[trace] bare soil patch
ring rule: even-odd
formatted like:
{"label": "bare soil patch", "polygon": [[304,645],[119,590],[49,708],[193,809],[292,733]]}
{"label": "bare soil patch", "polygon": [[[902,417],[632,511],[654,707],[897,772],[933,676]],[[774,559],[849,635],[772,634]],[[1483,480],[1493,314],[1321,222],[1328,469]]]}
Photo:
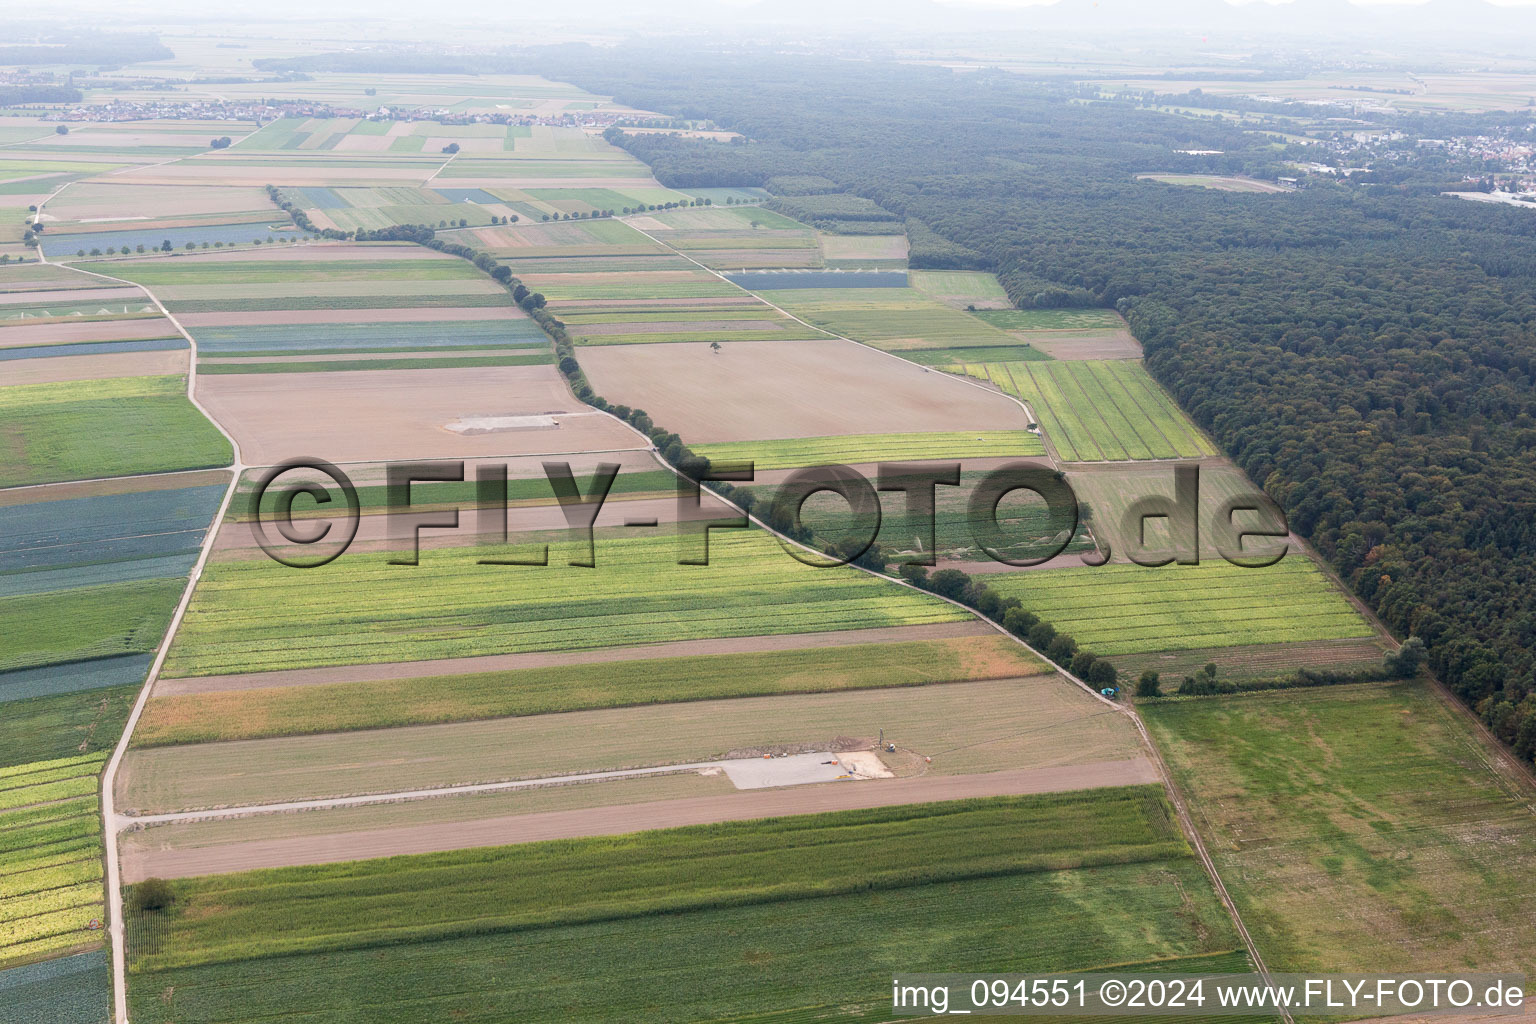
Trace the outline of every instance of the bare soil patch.
{"label": "bare soil patch", "polygon": [[62,344],[79,341],[144,340],[179,336],[177,330],[164,318],[140,318],[114,321],[60,322],[40,324],[13,322],[0,328],[0,348],[7,348]]}
{"label": "bare soil patch", "polygon": [[489,306],[485,307],[437,307],[362,309],[267,310],[178,314],[177,320],[195,334],[194,328],[253,325],[293,325],[339,323],[383,323],[477,321],[526,319],[526,315],[514,307]]}
{"label": "bare soil patch", "polygon": [[189,367],[190,349],[176,349],[136,352],[105,353],[9,360],[4,363],[7,384],[27,384],[140,376],[184,374]]}
{"label": "bare soil patch", "polygon": [[[454,369],[350,371],[274,374],[228,374],[198,378],[197,397],[238,441],[246,464],[267,466],[298,455],[312,455],[337,463],[402,459],[553,453],[645,447],[645,439],[610,416],[587,409],[570,394],[556,369],[545,365]],[[464,416],[550,414],[556,425],[550,429],[498,431],[462,437],[446,427]]]}
{"label": "bare soil patch", "polygon": [[1028,421],[1023,410],[1004,396],[970,386],[954,378],[841,340],[732,343],[716,354],[708,344],[664,344],[596,347],[583,350],[582,364],[597,391],[612,401],[644,409],[655,419],[693,443],[901,432],[1024,429]]}

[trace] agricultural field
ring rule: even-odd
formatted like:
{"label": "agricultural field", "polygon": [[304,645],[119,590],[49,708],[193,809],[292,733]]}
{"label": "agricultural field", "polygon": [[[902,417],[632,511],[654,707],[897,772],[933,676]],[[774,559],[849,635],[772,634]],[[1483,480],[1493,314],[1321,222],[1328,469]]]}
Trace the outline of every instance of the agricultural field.
{"label": "agricultural field", "polygon": [[[835,1008],[873,1012],[887,996],[869,979],[908,969],[958,969],[964,963],[1013,970],[1075,969],[1164,959],[1230,956],[1235,938],[1154,789],[1140,788],[1058,796],[965,802],[647,833],[620,840],[581,840],[373,863],[351,878],[335,868],[305,868],[177,882],[185,909],[166,921],[134,921],[135,1020],[169,1020],[168,1014],[218,1015],[222,1006],[284,1005],[293,984],[305,985],[314,1019],[363,1020],[373,1012],[380,956],[388,960],[391,978],[421,994],[435,1012],[470,1020],[545,1020],[672,1019],[680,986],[690,1018],[724,1019],[773,1005],[812,1020]],[[389,950],[371,949],[366,933],[335,930],[369,894],[399,893],[404,902],[386,896],[399,922],[416,927]],[[517,970],[525,982],[512,1019],[480,966],[493,960]],[[552,944],[568,951],[564,963],[590,963],[592,970],[551,972],[544,953]],[[559,859],[563,872],[504,870],[508,856],[527,866]],[[848,929],[865,936],[857,963],[842,955]],[[493,896],[467,905],[457,894],[476,890],[473,877],[483,877]],[[302,905],[287,895],[301,886],[318,896]],[[829,854],[784,859],[785,846]],[[212,917],[197,913],[204,904],[226,908]],[[713,865],[707,877],[694,871],[701,861]],[[291,960],[265,955],[292,950]]]}
{"label": "agricultural field", "polygon": [[[214,563],[207,569],[166,664],[168,676],[410,660],[538,650],[575,650],[679,639],[767,634],[951,621],[964,614],[937,600],[895,589],[854,571],[815,569],[790,558],[768,535],[755,531],[711,537],[709,567],[678,565],[679,542],[667,538],[605,541],[596,552],[608,586],[600,597],[590,593],[587,570],[565,567],[553,551],[549,567],[510,567],[487,574],[476,558],[498,556],[495,547],[435,552],[407,573],[390,564],[388,555],[347,555],[300,578],[271,561]],[[300,648],[286,641],[300,627],[311,640]],[[452,611],[445,616],[441,597],[453,593]],[[322,597],[312,585],[321,578],[327,583]],[[526,585],[511,582],[522,574]]]}
{"label": "agricultural field", "polygon": [[374,681],[203,693],[154,698],[134,735],[136,746],[222,741],[530,715],[597,708],[757,696],[916,686],[932,683],[1029,676],[1045,672],[1045,666],[1007,638],[992,636],[855,645],[824,650],[786,650],[707,655],[686,659],[639,659],[625,662],[621,679],[609,663]]}
{"label": "agricultural field", "polygon": [[1531,779],[1476,732],[1476,726],[1426,682],[1407,682],[1250,694],[1230,699],[1190,698],[1144,703],[1141,711],[1192,805],[1196,821],[1265,960],[1276,971],[1372,971],[1388,961],[1404,972],[1436,970],[1451,962],[1464,971],[1531,971],[1531,949],[1521,939],[1532,917],[1532,895],[1523,883],[1536,859]]}
{"label": "agricultural field", "polygon": [[815,231],[798,222],[758,207],[707,206],[660,212],[630,218],[629,223],[706,266],[717,269],[820,267],[823,262]]}
{"label": "agricultural field", "polygon": [[1076,640],[1081,647],[1101,656],[1286,642],[1373,637],[1374,629],[1308,558],[1294,554],[1267,568],[1245,568],[1220,561],[1205,561],[1197,566],[1148,567],[1122,564],[994,574],[987,578],[988,584],[1005,597],[1018,597],[1026,608]]}
{"label": "agricultural field", "polygon": [[[875,540],[891,557],[935,556],[947,563],[987,562],[988,556],[977,546],[975,524],[994,520],[1007,540],[997,549],[1008,558],[1025,559],[1060,545],[1062,538],[1039,498],[1023,490],[1004,497],[995,509],[995,516],[979,515],[974,522],[968,501],[986,473],[970,469],[961,473],[959,487],[942,486],[935,489],[935,517],[933,537],[928,538],[926,520],[909,521],[904,510],[904,497],[895,492],[883,492],[881,525]],[[833,542],[856,530],[846,501],[839,495],[825,493],[813,495],[801,508],[801,520],[818,538]],[[1070,554],[1095,547],[1085,522],[1062,550]],[[867,537],[867,526],[857,534],[860,541]],[[843,440],[853,442],[862,440],[855,436]],[[1040,453],[1014,452],[1014,456]]]}
{"label": "agricultural field", "polygon": [[106,954],[98,951],[38,962],[0,972],[0,999],[11,1019],[19,1021],[47,1020],[56,1024],[94,1024],[109,1019],[111,1014],[109,972]]}
{"label": "agricultural field", "polygon": [[1023,430],[1012,431],[932,432],[909,434],[865,435],[861,434],[754,441],[743,441],[692,445],[694,450],[715,462],[752,461],[758,470],[786,469],[807,466],[905,461],[978,459],[1005,456],[1037,456],[1045,454],[1038,437]]}
{"label": "agricultural field", "polygon": [[1199,187],[1224,191],[1248,193],[1267,193],[1286,192],[1291,190],[1276,184],[1246,177],[1193,174],[1143,174],[1136,176],[1141,180],[1152,181],[1170,185]]}
{"label": "agricultural field", "polygon": [[[906,286],[870,287],[867,280],[873,275],[842,272],[844,277],[855,278],[859,282],[848,287],[830,287],[824,283],[806,287],[786,283],[802,275],[785,274],[768,283],[773,287],[763,293],[774,305],[826,331],[890,351],[958,346],[1018,345],[1018,339],[971,314],[945,304],[915,288]],[[755,275],[749,288],[763,288],[757,280],[775,275]],[[892,279],[900,277],[904,283],[906,275],[889,274]]]}
{"label": "agricultural field", "polygon": [[955,308],[970,308],[976,311],[987,310],[1012,310],[1012,303],[993,274],[973,271],[914,271],[908,273],[911,286]]}
{"label": "agricultural field", "polygon": [[1009,332],[1038,351],[1056,359],[1073,360],[1120,359],[1140,360],[1143,351],[1118,313],[1103,309],[1038,309],[1024,310],[1004,309],[978,310],[976,316]]}
{"label": "agricultural field", "polygon": [[869,235],[832,234],[821,232],[818,235],[824,263],[828,268],[855,269],[898,270],[907,268],[908,244],[905,236],[889,234]]}
{"label": "agricultural field", "polygon": [[[133,814],[167,814],[204,808],[232,808],[370,794],[384,795],[515,780],[531,785],[594,772],[687,771],[708,782],[700,769],[724,759],[838,750],[872,751],[882,734],[899,749],[872,755],[897,777],[932,783],[942,776],[956,776],[964,791],[996,775],[1005,790],[1030,769],[1066,769],[1051,788],[1072,789],[1115,784],[1128,770],[1137,782],[1154,777],[1139,755],[1138,740],[1128,720],[1051,675],[788,696],[742,697],[299,736],[133,749],[117,781],[118,806]],[[851,800],[879,800],[883,779],[856,786],[834,786]],[[607,786],[607,779],[587,779],[586,785]],[[803,791],[806,800],[819,799],[817,790]]]}
{"label": "agricultural field", "polygon": [[0,388],[0,487],[225,465],[232,461],[229,444],[188,401],[182,377],[161,376],[18,385]]}
{"label": "agricultural field", "polygon": [[83,756],[36,762],[0,769],[0,905],[0,968],[46,956],[94,948],[100,944],[103,903],[100,821],[98,815],[98,774],[106,758],[98,753]]}
{"label": "agricultural field", "polygon": [[988,381],[1029,404],[1050,442],[1064,462],[1083,462],[1202,457],[1216,454],[1215,449],[1137,362],[1089,361],[962,362],[943,369]]}
{"label": "agricultural field", "polygon": [[[904,434],[894,447],[911,447],[917,434],[941,435],[922,445],[938,450],[964,432],[969,436],[962,451],[952,450],[932,457],[960,457],[1008,438],[1006,449],[991,454],[1039,453],[1039,439],[1027,432],[1025,411],[1005,397],[840,339],[723,345],[718,351],[706,344],[615,345],[582,349],[582,364],[595,389],[609,400],[645,410],[691,445],[724,442],[758,443],[765,462],[782,460],[763,439],[825,438],[848,434]],[[739,396],[727,406],[713,400],[721,393]],[[866,450],[880,442],[865,442]]]}

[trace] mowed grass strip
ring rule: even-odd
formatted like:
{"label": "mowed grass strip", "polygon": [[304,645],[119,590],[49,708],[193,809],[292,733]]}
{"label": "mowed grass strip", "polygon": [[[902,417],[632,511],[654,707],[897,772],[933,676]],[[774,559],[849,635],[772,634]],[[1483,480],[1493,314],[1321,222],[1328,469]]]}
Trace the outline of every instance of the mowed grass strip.
{"label": "mowed grass strip", "polygon": [[171,942],[134,964],[139,970],[309,952],[385,946],[414,941],[675,914],[873,890],[893,890],[962,880],[1189,857],[1158,786],[1138,786],[1038,796],[969,800],[708,825],[606,837],[577,839],[178,880]]}
{"label": "mowed grass strip", "polygon": [[759,471],[839,463],[844,464],[904,460],[977,458],[1044,455],[1044,447],[1037,436],[1025,431],[976,431],[855,435],[699,444],[691,445],[694,451],[715,461],[751,460]]}
{"label": "mowed grass strip", "polygon": [[987,582],[1004,597],[1018,597],[1025,607],[1099,656],[1200,648],[1373,636],[1374,630],[1308,558],[1294,555],[1266,568],[1246,568],[1219,561],[1205,561],[1196,566],[1147,567],[1125,564],[988,575]]}
{"label": "mowed grass strip", "polygon": [[151,700],[135,733],[135,743],[142,747],[438,723],[620,706],[752,696],[798,694],[1028,676],[1048,669],[1008,638],[997,636],[850,646],[839,648],[715,655],[682,659],[655,659],[408,679],[182,695]]}
{"label": "mowed grass strip", "polygon": [[1281,971],[1372,971],[1389,962],[1397,972],[1434,971],[1451,962],[1460,970],[1530,972],[1536,965],[1529,939],[1536,903],[1530,880],[1536,868],[1536,826],[1529,777],[1503,768],[1475,733],[1477,725],[1424,682],[1355,685],[1216,698],[1191,698],[1144,703],[1141,711],[1183,790],[1190,796],[1195,819],[1261,952],[1272,968]]}
{"label": "mowed grass strip", "polygon": [[18,385],[0,388],[0,487],[228,465],[233,455],[229,444],[186,398],[184,379],[173,375]]}
{"label": "mowed grass strip", "polygon": [[585,649],[684,639],[775,634],[943,622],[965,617],[958,609],[848,569],[814,569],[789,556],[770,535],[756,531],[711,536],[709,566],[678,565],[680,556],[699,557],[701,541],[672,538],[604,540],[597,546],[597,568],[569,567],[552,551],[551,566],[479,565],[477,559],[510,557],[506,548],[471,548],[426,552],[418,566],[390,565],[388,553],[347,555],[324,567],[297,573],[269,560],[215,563],[203,577],[166,665],[171,675],[192,675],[562,649]]}

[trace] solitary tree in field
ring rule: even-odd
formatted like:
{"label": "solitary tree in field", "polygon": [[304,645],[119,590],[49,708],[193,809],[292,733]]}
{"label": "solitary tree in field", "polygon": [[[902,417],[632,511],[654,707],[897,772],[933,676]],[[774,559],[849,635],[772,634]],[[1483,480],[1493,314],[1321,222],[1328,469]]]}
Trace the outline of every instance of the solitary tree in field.
{"label": "solitary tree in field", "polygon": [[460,146],[455,141],[442,148],[442,152],[450,155],[457,154],[460,150]]}
{"label": "solitary tree in field", "polygon": [[711,341],[710,346],[711,349],[716,355],[722,351],[722,345],[717,341]]}
{"label": "solitary tree in field", "polygon": [[1137,685],[1136,696],[1145,698],[1162,697],[1159,673],[1149,669],[1142,673]]}
{"label": "solitary tree in field", "polygon": [[173,247],[171,241],[168,239],[164,239],[160,247],[161,251],[168,252],[172,251]]}
{"label": "solitary tree in field", "polygon": [[55,130],[57,135],[67,135],[69,132],[69,128],[65,125],[62,124],[57,126]]}

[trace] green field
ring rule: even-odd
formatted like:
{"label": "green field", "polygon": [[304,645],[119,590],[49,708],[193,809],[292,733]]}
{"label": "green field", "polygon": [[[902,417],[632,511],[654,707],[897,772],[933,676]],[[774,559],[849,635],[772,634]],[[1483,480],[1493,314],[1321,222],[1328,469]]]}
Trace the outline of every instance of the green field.
{"label": "green field", "polygon": [[1054,357],[1026,343],[980,347],[965,347],[909,349],[902,349],[897,352],[901,357],[922,365],[945,368],[957,367],[963,364],[1002,362],[1049,361]]}
{"label": "green field", "polygon": [[102,753],[0,768],[0,966],[99,944],[102,933],[85,927],[91,920],[103,918],[102,861],[96,778],[106,758]]}
{"label": "green field", "polygon": [[[917,970],[1057,970],[1229,953],[1236,944],[1230,925],[1171,822],[1156,787],[953,803],[782,819],[183,881],[169,922],[131,922],[134,1020],[226,1019],[230,1014],[285,1007],[287,1019],[309,1021],[603,1021],[740,1020],[773,1008],[779,1021],[878,1013],[894,972]],[[503,998],[506,972],[519,979],[517,1000]]]}
{"label": "green field", "polygon": [[995,276],[991,273],[972,271],[948,271],[914,270],[907,275],[912,286],[949,304],[965,305],[975,303],[1011,305],[1007,295]]}
{"label": "green field", "polygon": [[[987,522],[986,513],[972,517],[968,502],[985,473],[962,472],[959,486],[936,486],[933,547],[931,552],[924,519],[907,520],[903,495],[883,491],[881,527],[875,539],[889,556],[909,556],[936,553],[945,559],[959,561],[987,561],[989,556],[977,546],[975,525]],[[995,509],[995,520],[1002,533],[1001,553],[1012,558],[1032,558],[1060,544],[1063,525],[1053,523],[1043,501],[1028,491],[1018,491],[1004,497]],[[813,531],[819,542],[839,540],[860,528],[854,523],[849,504],[839,495],[825,492],[811,496],[802,507],[801,522]],[[1064,551],[1084,551],[1094,546],[1082,525]],[[867,536],[867,525],[857,535],[861,541]]]}
{"label": "green field", "polygon": [[83,752],[108,751],[115,745],[138,692],[137,684],[4,702],[4,714],[0,716],[0,769],[29,762],[76,756]]}
{"label": "green field", "polygon": [[96,264],[91,269],[146,285],[190,285],[226,283],[234,285],[340,282],[483,280],[483,275],[468,264],[458,260],[409,258],[415,247],[402,247],[400,260],[347,260],[343,254],[332,261],[265,260],[200,262],[196,256],[154,261],[124,261]]}
{"label": "green field", "polygon": [[166,376],[20,385],[0,388],[0,487],[228,465],[233,455],[229,444],[187,399],[182,377]]}
{"label": "green field", "polygon": [[198,370],[200,374],[292,373],[479,367],[529,365],[549,365],[555,361],[551,352],[532,353],[516,350],[497,355],[482,355],[474,356],[454,355],[450,350],[441,355],[417,357],[384,357],[369,359],[350,359],[295,361],[280,360],[240,362],[211,359],[200,360]]}
{"label": "green field", "polygon": [[976,315],[994,326],[1011,331],[1068,331],[1123,330],[1126,326],[1124,320],[1112,309],[1082,309],[983,310],[977,311]]}
{"label": "green field", "polygon": [[684,547],[678,539],[604,540],[597,545],[595,569],[568,567],[565,561],[585,551],[556,544],[548,566],[476,565],[478,558],[507,558],[513,553],[497,547],[426,551],[417,566],[389,565],[390,554],[349,554],[321,568],[297,572],[269,560],[211,563],[201,580],[165,667],[168,675],[187,675],[548,650],[573,650],[685,639],[776,634],[951,621],[965,616],[960,610],[847,569],[817,569],[790,558],[768,534],[757,531],[713,535],[708,566],[678,565],[678,558],[699,554],[697,538]]}
{"label": "green field", "polygon": [[988,381],[1029,403],[1045,432],[1065,462],[1175,458],[1213,455],[1217,452],[1137,362],[1123,360],[1096,361],[962,362],[944,368]]}
{"label": "green field", "polygon": [[839,335],[880,347],[905,348],[910,344],[889,344],[920,339],[923,347],[973,346],[989,344],[1017,344],[1017,340],[975,315],[943,304],[915,288],[821,288],[817,289],[776,289],[763,293],[770,301],[805,321]]}
{"label": "green field", "polygon": [[654,703],[920,685],[938,682],[1028,676],[1047,670],[1010,639],[997,636],[785,651],[626,661],[619,667],[607,663],[396,680],[198,694],[152,699],[134,735],[138,747],[377,728]]}
{"label": "green field", "polygon": [[1529,880],[1536,867],[1536,820],[1530,779],[1517,769],[1505,769],[1477,735],[1470,719],[1422,682],[1349,686],[1143,703],[1142,713],[1192,804],[1196,822],[1265,960],[1276,971],[1376,971],[1389,962],[1395,971],[1533,971],[1536,958],[1527,939],[1536,904]]}
{"label": "green field", "polygon": [[856,435],[700,444],[692,445],[694,451],[715,461],[752,460],[759,471],[819,465],[931,459],[955,459],[1044,455],[1044,448],[1037,436],[1025,431],[978,431],[871,435]]}
{"label": "green field", "polygon": [[7,626],[0,634],[0,671],[154,650],[159,643],[185,585],[182,578],[126,582],[0,598],[0,618]]}
{"label": "green field", "polygon": [[1018,597],[1026,608],[1097,655],[1106,656],[1156,651],[1373,636],[1374,630],[1306,557],[1294,554],[1265,569],[1244,568],[1221,561],[1205,561],[1197,566],[1170,565],[1154,568],[1126,564],[987,575],[987,583],[1005,597]]}

